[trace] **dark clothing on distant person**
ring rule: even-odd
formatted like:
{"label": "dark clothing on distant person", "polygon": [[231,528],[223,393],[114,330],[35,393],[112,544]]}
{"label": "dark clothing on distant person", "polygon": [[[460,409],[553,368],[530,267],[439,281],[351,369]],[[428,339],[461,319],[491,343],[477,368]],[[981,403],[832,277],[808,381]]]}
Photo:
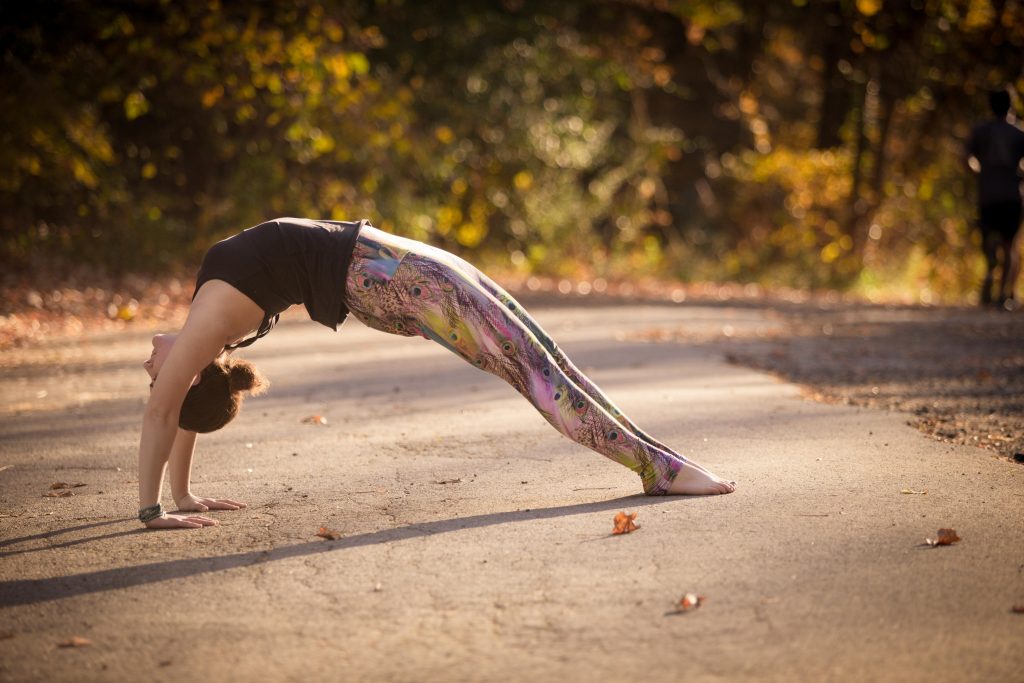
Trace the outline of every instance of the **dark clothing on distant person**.
{"label": "dark clothing on distant person", "polygon": [[1005,241],[1012,241],[1019,229],[1022,216],[1022,202],[1020,198],[1016,200],[1004,201],[979,205],[979,223],[983,233],[997,235]]}
{"label": "dark clothing on distant person", "polygon": [[977,159],[980,165],[978,204],[982,206],[1012,201],[1021,202],[1019,168],[1020,160],[1024,157],[1024,132],[1005,120],[991,119],[978,125],[973,129],[968,148],[969,154]]}
{"label": "dark clothing on distant person", "polygon": [[[979,124],[973,128],[967,151],[978,163],[978,222],[982,235],[982,247],[986,261],[986,272],[982,286],[981,301],[983,305],[996,303],[1003,308],[1012,308],[1015,300],[1015,286],[1020,264],[1016,240],[1022,216],[1022,203],[1019,167],[1024,155],[1024,132],[1005,119],[1009,103],[1008,95],[1003,93],[1000,102],[992,101],[994,118]],[[1001,265],[1001,281],[998,288],[993,292],[995,269]]]}

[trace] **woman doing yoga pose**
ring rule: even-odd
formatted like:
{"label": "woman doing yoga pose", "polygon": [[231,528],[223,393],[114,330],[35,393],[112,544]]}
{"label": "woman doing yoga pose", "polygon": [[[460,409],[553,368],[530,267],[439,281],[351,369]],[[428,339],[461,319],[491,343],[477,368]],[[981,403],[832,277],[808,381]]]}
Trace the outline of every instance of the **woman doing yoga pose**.
{"label": "woman doing yoga pose", "polygon": [[[203,260],[188,318],[178,335],[156,335],[152,357],[144,364],[153,381],[143,420],[139,457],[140,520],[151,528],[198,527],[217,523],[212,518],[184,513],[245,507],[235,500],[197,497],[190,492],[189,480],[196,433],[218,430],[237,414],[242,394],[258,392],[266,383],[250,363],[230,358],[228,353],[267,334],[287,306],[303,302],[313,319],[335,329],[350,312],[367,326],[390,333],[432,339],[470,363],[505,380],[518,391],[562,434],[635,471],[648,495],[731,493],[735,485],[716,476],[640,430],[574,365],[528,313],[504,290],[463,259],[431,246],[383,232],[367,224],[285,218],[261,224],[214,245]],[[172,493],[179,513],[166,513],[159,502],[162,481],[169,462]]]}

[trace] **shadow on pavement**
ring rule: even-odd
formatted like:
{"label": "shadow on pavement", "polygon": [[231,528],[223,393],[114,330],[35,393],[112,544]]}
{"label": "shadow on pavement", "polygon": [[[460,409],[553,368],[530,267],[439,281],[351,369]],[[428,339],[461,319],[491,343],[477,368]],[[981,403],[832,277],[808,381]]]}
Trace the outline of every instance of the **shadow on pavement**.
{"label": "shadow on pavement", "polygon": [[[92,523],[50,531],[23,537],[0,540],[0,547],[4,547],[15,544],[33,540],[48,539],[60,534],[64,534],[87,529],[119,523],[124,520],[119,519]],[[27,551],[9,551],[5,552],[0,552],[1,557]],[[62,547],[69,544],[61,544],[63,545],[49,546],[51,548]]]}
{"label": "shadow on pavement", "polygon": [[[0,582],[0,608],[34,604],[106,591],[123,589],[287,559],[468,529],[619,509],[628,503],[628,507],[633,508],[665,502],[663,498],[636,494],[602,501],[535,509],[500,512],[413,524],[350,536],[333,541],[316,541],[265,550],[257,550],[216,557],[187,558],[43,579],[28,579]],[[73,530],[116,523],[124,521],[119,519],[26,537],[13,542],[48,536]],[[145,533],[144,528],[76,540],[76,544],[108,538],[112,536]],[[703,496],[688,496],[677,500],[690,500]]]}

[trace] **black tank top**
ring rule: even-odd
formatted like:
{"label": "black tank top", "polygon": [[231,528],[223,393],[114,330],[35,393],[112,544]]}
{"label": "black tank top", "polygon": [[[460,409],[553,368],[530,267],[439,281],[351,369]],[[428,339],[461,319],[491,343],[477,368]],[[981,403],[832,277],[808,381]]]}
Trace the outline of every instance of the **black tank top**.
{"label": "black tank top", "polygon": [[197,276],[196,293],[206,281],[215,279],[227,282],[257,303],[265,314],[256,335],[225,348],[232,349],[249,345],[267,334],[278,321],[280,313],[293,304],[304,304],[312,320],[334,329],[343,322],[349,312],[345,304],[345,281],[359,229],[368,221],[348,222],[291,218],[281,218],[258,225],[217,243],[206,253]]}

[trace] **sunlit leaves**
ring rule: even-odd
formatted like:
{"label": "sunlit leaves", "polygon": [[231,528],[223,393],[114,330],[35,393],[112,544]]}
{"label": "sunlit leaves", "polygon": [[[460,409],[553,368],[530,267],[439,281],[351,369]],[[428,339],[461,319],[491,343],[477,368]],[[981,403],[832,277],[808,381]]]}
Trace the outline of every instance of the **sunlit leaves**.
{"label": "sunlit leaves", "polygon": [[[961,166],[960,142],[984,107],[982,91],[1008,75],[1018,74],[1024,27],[1018,4],[975,0],[902,3],[880,1],[760,3],[736,0],[530,4],[511,11],[501,3],[357,3],[298,0],[287,3],[179,3],[66,5],[59,21],[43,6],[17,2],[9,67],[2,76],[6,97],[33,105],[4,107],[0,206],[24,231],[3,236],[5,253],[24,263],[38,246],[113,265],[193,261],[214,238],[279,213],[370,219],[413,237],[569,277],[586,270],[634,275],[646,268],[686,277],[737,278],[816,286],[880,281],[898,272],[931,288],[971,279],[971,185]],[[826,83],[840,96],[833,114],[822,111]],[[883,141],[883,113],[890,111],[889,134]]]}
{"label": "sunlit leaves", "polygon": [[137,118],[147,113],[150,108],[149,102],[141,91],[136,90],[128,94],[123,101],[125,116],[129,121]]}
{"label": "sunlit leaves", "polygon": [[857,9],[862,15],[870,17],[882,10],[883,0],[856,0],[856,5]]}

